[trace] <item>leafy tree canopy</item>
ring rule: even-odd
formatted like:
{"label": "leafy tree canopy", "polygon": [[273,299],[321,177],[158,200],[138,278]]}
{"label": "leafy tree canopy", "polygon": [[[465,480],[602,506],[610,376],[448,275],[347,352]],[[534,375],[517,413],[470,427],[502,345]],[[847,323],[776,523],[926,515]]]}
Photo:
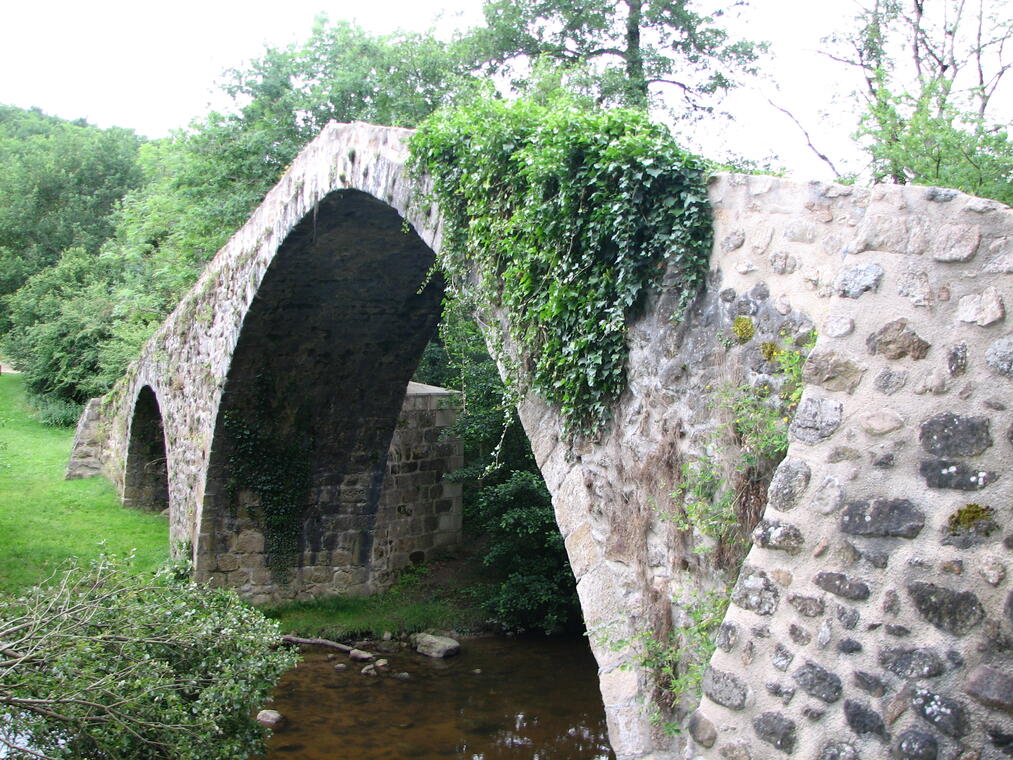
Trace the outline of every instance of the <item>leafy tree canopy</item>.
{"label": "leafy tree canopy", "polygon": [[[32,274],[55,263],[63,250],[76,246],[95,253],[114,228],[109,214],[124,194],[141,183],[142,175],[136,161],[141,140],[132,131],[118,128],[102,130],[81,121],[69,122],[48,116],[37,110],[28,111],[0,105],[0,297],[13,292]],[[7,327],[6,309],[0,300],[0,332]]]}
{"label": "leafy tree canopy", "polygon": [[873,180],[952,187],[1013,204],[1013,145],[1009,132],[1009,111],[994,113],[1009,85],[1007,76],[1013,66],[1013,8],[1007,0],[992,3],[951,0],[925,4],[924,0],[875,0],[863,6],[852,29],[832,37],[831,57],[861,74],[864,111],[858,136],[870,156]]}
{"label": "leafy tree canopy", "polygon": [[490,70],[511,69],[510,63],[546,58],[565,66],[583,68],[585,88],[602,103],[647,108],[651,94],[663,86],[676,88],[690,110],[707,109],[712,102],[708,96],[723,93],[733,86],[736,75],[750,71],[764,48],[763,44],[733,39],[720,23],[725,8],[709,13],[700,11],[691,0],[486,0],[483,6],[486,26],[472,32],[471,41]]}

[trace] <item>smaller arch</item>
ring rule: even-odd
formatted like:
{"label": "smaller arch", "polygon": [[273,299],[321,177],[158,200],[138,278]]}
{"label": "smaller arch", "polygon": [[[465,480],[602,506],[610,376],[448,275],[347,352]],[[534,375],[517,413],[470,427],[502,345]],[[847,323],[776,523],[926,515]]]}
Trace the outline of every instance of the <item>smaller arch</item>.
{"label": "smaller arch", "polygon": [[144,385],[138,394],[131,423],[124,479],[123,495],[122,499],[124,506],[148,511],[161,512],[169,507],[168,471],[163,419],[158,401],[154,391],[150,386]]}

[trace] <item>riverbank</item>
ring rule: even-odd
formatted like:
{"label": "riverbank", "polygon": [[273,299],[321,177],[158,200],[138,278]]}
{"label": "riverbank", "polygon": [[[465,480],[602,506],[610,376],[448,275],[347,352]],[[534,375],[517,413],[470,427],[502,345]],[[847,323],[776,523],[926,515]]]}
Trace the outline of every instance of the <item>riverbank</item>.
{"label": "riverbank", "polygon": [[69,557],[88,559],[106,553],[121,555],[134,554],[138,572],[153,570],[168,559],[167,519],[159,515],[121,508],[112,484],[102,478],[68,481],[62,479],[73,440],[73,429],[46,427],[33,418],[24,391],[22,376],[5,372],[0,377],[0,592],[14,592],[44,581]]}
{"label": "riverbank", "polygon": [[479,560],[471,554],[462,552],[448,554],[428,564],[406,568],[397,583],[387,591],[373,596],[352,598],[335,597],[263,608],[265,614],[279,621],[283,633],[345,641],[355,639],[380,639],[385,634],[403,636],[424,630],[451,631],[463,635],[482,633],[488,629],[479,602],[481,571]]}

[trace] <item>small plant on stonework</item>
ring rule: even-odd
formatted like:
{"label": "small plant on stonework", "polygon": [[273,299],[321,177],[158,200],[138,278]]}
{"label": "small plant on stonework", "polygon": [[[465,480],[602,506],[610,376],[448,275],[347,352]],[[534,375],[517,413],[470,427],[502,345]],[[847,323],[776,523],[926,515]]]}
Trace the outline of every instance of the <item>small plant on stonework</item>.
{"label": "small plant on stonework", "polygon": [[[682,496],[683,508],[672,520],[679,530],[697,529],[704,535],[718,542],[732,540],[737,522],[734,506],[735,495],[712,458],[697,457],[692,461],[684,463],[681,470],[682,481],[673,495]],[[700,553],[709,551],[711,547],[700,545],[694,550]]]}
{"label": "small plant on stonework", "polygon": [[811,331],[804,344],[798,349],[785,349],[778,351],[775,357],[783,378],[781,397],[787,404],[787,410],[793,413],[800,401],[804,386],[803,379],[803,367],[816,342],[818,336],[815,331]]}
{"label": "small plant on stonework", "polygon": [[640,632],[632,638],[614,642],[615,649],[634,647],[638,654],[633,663],[651,671],[661,692],[661,705],[653,705],[650,714],[651,722],[663,727],[666,733],[678,733],[678,726],[664,721],[662,707],[669,711],[684,699],[698,701],[700,686],[704,672],[716,646],[716,637],[729,603],[728,590],[718,590],[694,593],[682,607],[686,614],[686,624],[662,635],[649,631]]}
{"label": "small plant on stonework", "polygon": [[[776,342],[764,342],[759,346],[764,359],[777,364],[781,381],[779,393],[765,385],[724,385],[715,390],[712,406],[723,418],[708,442],[709,458],[697,458],[682,465],[681,482],[671,496],[681,501],[681,509],[670,519],[682,530],[695,529],[716,542],[716,546],[728,548],[746,545],[745,536],[757,514],[757,493],[764,490],[766,480],[786,453],[789,445],[788,428],[803,389],[802,367],[816,340],[814,331],[800,348],[781,347]],[[701,544],[694,551],[707,553],[716,547]],[[726,473],[715,462],[723,460],[732,462]],[[752,329],[752,321],[746,318],[742,330],[745,335],[745,325]]]}
{"label": "small plant on stonework", "polygon": [[970,503],[950,515],[947,524],[948,532],[952,535],[958,535],[968,533],[974,533],[986,537],[995,531],[998,527],[994,521],[995,510],[991,507],[985,506],[975,503]]}
{"label": "small plant on stonework", "polygon": [[737,342],[740,344],[746,343],[754,337],[755,329],[752,319],[747,316],[738,316],[733,319],[731,330]]}

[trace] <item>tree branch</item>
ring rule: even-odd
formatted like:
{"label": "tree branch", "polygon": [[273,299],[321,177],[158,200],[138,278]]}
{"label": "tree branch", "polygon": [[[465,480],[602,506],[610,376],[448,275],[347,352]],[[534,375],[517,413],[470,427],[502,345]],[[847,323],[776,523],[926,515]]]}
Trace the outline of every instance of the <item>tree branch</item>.
{"label": "tree branch", "polygon": [[817,149],[814,145],[808,132],[796,117],[788,110],[778,105],[768,97],[768,103],[776,109],[790,118],[802,132],[806,139],[807,145],[815,154],[819,158],[829,166],[836,177],[840,178],[841,175],[829,157]]}

